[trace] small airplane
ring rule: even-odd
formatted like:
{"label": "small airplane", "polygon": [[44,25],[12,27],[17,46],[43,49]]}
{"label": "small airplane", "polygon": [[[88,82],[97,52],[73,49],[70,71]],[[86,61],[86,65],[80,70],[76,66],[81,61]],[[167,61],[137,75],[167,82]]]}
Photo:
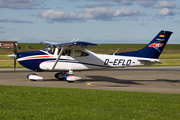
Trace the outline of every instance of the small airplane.
{"label": "small airplane", "polygon": [[61,79],[67,80],[67,82],[73,82],[82,78],[74,75],[73,76],[73,71],[98,70],[97,69],[120,68],[133,66],[137,66],[157,64],[157,63],[162,64],[158,59],[164,48],[168,40],[173,32],[161,30],[155,37],[147,46],[140,50],[136,51],[120,53],[108,54],[97,54],[93,52],[86,49],[87,47],[97,45],[97,44],[87,42],[79,41],[72,41],[68,43],[63,43],[61,44],[43,41],[40,43],[47,45],[47,46],[39,51],[19,52],[17,52],[17,46],[18,45],[14,44],[14,53],[7,56],[14,59],[14,69],[16,66],[16,60],[24,67],[34,71],[34,73],[28,75],[27,78],[33,81],[40,80],[44,78],[38,75],[37,76],[37,72],[49,71],[50,72],[56,72],[55,77],[60,80]]}

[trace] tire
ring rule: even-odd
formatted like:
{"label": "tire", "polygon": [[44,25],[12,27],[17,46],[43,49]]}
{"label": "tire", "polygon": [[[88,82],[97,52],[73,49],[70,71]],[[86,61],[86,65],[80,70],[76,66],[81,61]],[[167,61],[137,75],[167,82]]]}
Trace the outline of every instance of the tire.
{"label": "tire", "polygon": [[66,81],[69,83],[73,83],[75,81]]}
{"label": "tire", "polygon": [[37,80],[29,79],[32,81],[36,81]]}

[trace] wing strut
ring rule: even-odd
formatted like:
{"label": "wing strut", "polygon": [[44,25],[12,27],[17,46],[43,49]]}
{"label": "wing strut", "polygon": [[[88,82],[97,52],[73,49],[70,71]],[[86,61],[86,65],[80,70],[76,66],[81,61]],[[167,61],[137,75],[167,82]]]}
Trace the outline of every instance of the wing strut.
{"label": "wing strut", "polygon": [[63,46],[62,47],[57,59],[56,60],[51,70],[52,70],[56,67],[57,63],[58,62],[60,57],[61,57],[62,54],[64,49]]}

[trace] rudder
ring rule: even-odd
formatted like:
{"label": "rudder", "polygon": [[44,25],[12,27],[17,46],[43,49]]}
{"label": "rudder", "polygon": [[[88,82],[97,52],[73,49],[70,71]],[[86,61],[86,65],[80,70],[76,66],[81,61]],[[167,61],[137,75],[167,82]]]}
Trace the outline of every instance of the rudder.
{"label": "rudder", "polygon": [[153,58],[158,59],[164,48],[169,38],[173,32],[169,31],[165,31],[163,30],[159,32],[156,36],[147,46],[142,49],[138,51],[128,52],[122,53],[118,53],[114,55],[117,55],[127,56],[138,57]]}

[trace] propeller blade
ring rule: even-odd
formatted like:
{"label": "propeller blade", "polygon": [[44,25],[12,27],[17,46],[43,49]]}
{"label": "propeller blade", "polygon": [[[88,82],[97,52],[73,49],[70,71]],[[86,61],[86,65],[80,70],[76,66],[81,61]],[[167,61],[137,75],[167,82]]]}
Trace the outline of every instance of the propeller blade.
{"label": "propeller blade", "polygon": [[13,45],[13,51],[14,53],[7,56],[9,57],[13,59],[14,59],[14,73],[16,69],[16,65],[17,53],[17,42],[14,42]]}
{"label": "propeller blade", "polygon": [[16,70],[16,59],[14,59],[14,73]]}
{"label": "propeller blade", "polygon": [[13,50],[14,54],[17,55],[17,43],[14,43]]}
{"label": "propeller blade", "polygon": [[[14,43],[13,50],[14,53],[17,57],[17,43]],[[14,60],[14,73],[16,69],[16,57]]]}

